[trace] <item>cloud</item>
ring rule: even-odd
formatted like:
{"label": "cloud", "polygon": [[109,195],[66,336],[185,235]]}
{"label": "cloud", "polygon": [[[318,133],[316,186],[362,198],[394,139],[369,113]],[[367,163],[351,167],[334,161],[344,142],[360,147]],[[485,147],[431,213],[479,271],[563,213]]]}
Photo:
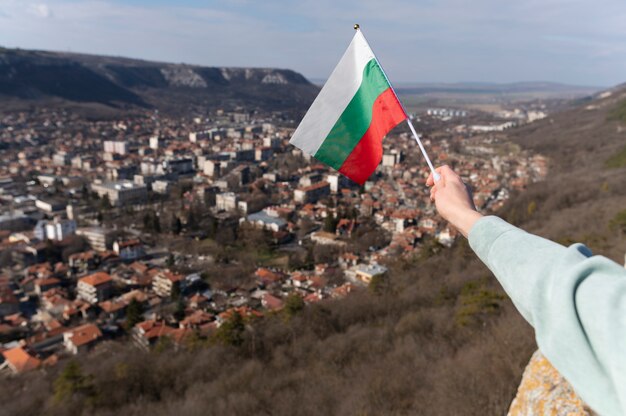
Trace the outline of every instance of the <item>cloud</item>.
{"label": "cloud", "polygon": [[391,0],[383,4],[377,0],[301,0],[296,4],[286,0],[268,0],[257,2],[248,0],[201,2],[194,0],[166,1],[134,0],[0,0],[0,12],[12,16],[0,25],[0,39],[9,46],[118,55],[154,60],[228,66],[266,66],[292,68],[314,78],[326,77],[333,69],[352,36],[352,24],[358,22],[391,78],[399,81],[482,81],[549,80],[588,84],[608,84],[622,82],[626,64],[626,6],[622,0],[602,0],[601,6],[580,0],[519,0],[515,2],[496,0],[475,0],[469,7],[465,0],[443,0],[433,1]]}
{"label": "cloud", "polygon": [[33,4],[29,5],[28,10],[28,12],[40,18],[47,18],[52,17],[52,12],[48,5],[41,3],[37,4]]}

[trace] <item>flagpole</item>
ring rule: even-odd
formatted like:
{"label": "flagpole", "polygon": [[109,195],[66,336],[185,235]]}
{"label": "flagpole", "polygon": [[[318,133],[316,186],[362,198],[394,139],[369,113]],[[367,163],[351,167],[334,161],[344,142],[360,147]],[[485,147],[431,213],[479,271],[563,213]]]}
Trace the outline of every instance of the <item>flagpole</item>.
{"label": "flagpole", "polygon": [[[440,174],[436,172],[432,163],[412,123],[410,116],[407,112],[404,106],[400,100],[396,92],[386,74],[383,68],[370,46],[370,48],[386,80],[403,110],[405,114],[407,123],[419,147],[422,154],[425,159],[430,170],[433,176],[434,181],[436,182],[440,180]],[[355,30],[362,33],[359,24],[355,24],[354,27]],[[369,45],[363,34],[364,41]]]}

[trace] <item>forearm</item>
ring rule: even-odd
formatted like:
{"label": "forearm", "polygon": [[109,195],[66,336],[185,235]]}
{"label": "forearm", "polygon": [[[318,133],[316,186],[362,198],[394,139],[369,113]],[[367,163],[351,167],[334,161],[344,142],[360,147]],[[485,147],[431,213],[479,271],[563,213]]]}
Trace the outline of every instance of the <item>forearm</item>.
{"label": "forearm", "polygon": [[626,307],[626,272],[616,264],[599,256],[593,257],[586,247],[577,245],[567,248],[545,239],[527,233],[495,217],[485,217],[475,222],[469,233],[469,243],[476,253],[494,273],[520,312],[535,329],[538,346],[556,368],[567,378],[584,400],[602,414],[621,414],[622,409],[619,398],[625,394],[626,380],[622,373],[612,374],[614,368],[626,369],[626,360],[620,356],[626,344]]}

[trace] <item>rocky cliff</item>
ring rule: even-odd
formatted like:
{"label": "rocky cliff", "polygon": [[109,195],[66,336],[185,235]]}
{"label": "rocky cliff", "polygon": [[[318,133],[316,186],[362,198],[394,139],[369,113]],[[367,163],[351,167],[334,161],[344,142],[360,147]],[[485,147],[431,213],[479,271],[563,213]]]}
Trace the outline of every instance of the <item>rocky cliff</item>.
{"label": "rocky cliff", "polygon": [[507,416],[558,416],[562,415],[577,416],[595,416],[594,412],[586,406],[570,385],[540,352],[536,351],[533,355],[524,372],[523,377],[516,396],[509,411]]}
{"label": "rocky cliff", "polygon": [[313,100],[318,91],[318,87],[310,83],[304,76],[291,70],[267,68],[229,68],[153,62],[115,57],[9,49],[0,49],[0,102],[30,102],[52,99],[56,102],[93,103],[126,107],[130,106],[151,107],[170,112],[182,112],[194,107],[210,108],[243,106],[252,109],[304,111]]}

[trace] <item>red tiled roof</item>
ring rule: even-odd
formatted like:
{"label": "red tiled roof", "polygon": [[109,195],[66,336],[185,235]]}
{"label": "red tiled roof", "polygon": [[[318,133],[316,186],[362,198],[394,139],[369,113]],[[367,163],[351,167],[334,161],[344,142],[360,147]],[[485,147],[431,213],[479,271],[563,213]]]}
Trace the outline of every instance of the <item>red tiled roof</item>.
{"label": "red tiled roof", "polygon": [[86,324],[81,326],[71,329],[67,332],[69,336],[69,340],[76,346],[79,347],[94,342],[103,336],[99,328],[94,324]]}
{"label": "red tiled roof", "polygon": [[112,277],[107,273],[103,272],[99,272],[92,274],[82,278],[78,281],[86,283],[93,286],[96,286],[112,281]]}
{"label": "red tiled roof", "polygon": [[60,284],[60,280],[56,278],[41,278],[43,279],[38,279],[35,281],[35,285],[40,286],[48,286]]}
{"label": "red tiled roof", "polygon": [[258,268],[255,273],[255,276],[260,279],[264,281],[271,282],[275,282],[280,281],[281,277],[279,274],[265,268]]}
{"label": "red tiled roof", "polygon": [[277,310],[283,308],[284,304],[284,302],[280,299],[268,293],[265,293],[267,294],[263,295],[262,302],[264,307],[271,310]]}
{"label": "red tiled roof", "polygon": [[27,371],[38,368],[41,364],[41,360],[38,359],[32,356],[21,347],[16,347],[3,352],[2,353],[5,359],[17,373],[21,373]]}
{"label": "red tiled roof", "polygon": [[136,327],[140,328],[143,332],[143,337],[149,340],[153,338],[159,338],[163,336],[169,335],[177,329],[166,325],[163,321],[149,320],[136,324]]}
{"label": "red tiled roof", "polygon": [[301,191],[307,192],[323,188],[329,186],[329,183],[325,181],[321,181],[321,182],[316,183],[309,186],[308,187],[300,188]]}
{"label": "red tiled roof", "polygon": [[141,245],[141,242],[138,240],[140,239],[134,239],[130,240],[118,242],[119,249],[128,247],[133,246]]}
{"label": "red tiled roof", "polygon": [[88,260],[94,258],[95,258],[96,252],[92,250],[84,252],[71,254],[69,257],[70,260]]}

